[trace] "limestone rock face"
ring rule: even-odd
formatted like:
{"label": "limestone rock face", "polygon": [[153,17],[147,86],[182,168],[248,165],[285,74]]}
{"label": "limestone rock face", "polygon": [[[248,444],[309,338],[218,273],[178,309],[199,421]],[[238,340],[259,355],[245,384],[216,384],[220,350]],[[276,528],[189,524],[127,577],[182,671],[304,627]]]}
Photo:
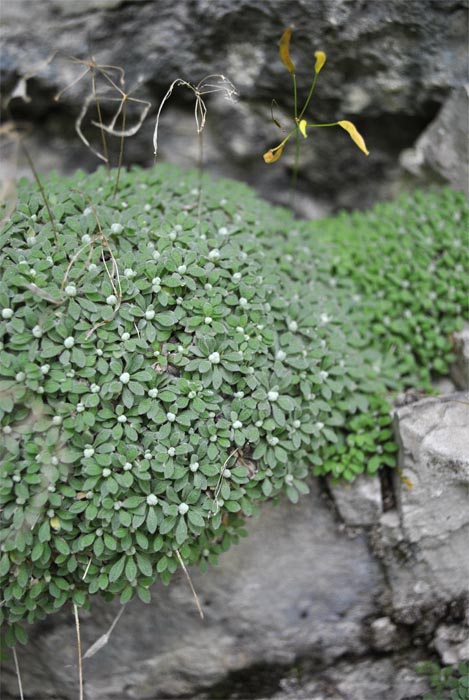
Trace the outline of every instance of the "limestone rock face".
{"label": "limestone rock face", "polygon": [[412,174],[419,185],[446,183],[464,191],[469,195],[469,162],[467,157],[462,156],[467,150],[469,109],[469,84],[454,91],[447,99],[437,116],[419,138],[414,147],[404,152],[401,156],[401,163],[405,170]]}
{"label": "limestone rock face", "polygon": [[[300,99],[306,97],[313,69],[314,50],[326,50],[328,59],[319,81],[311,111],[316,121],[353,120],[365,136],[372,155],[366,159],[340,129],[318,130],[303,144],[297,205],[306,216],[319,215],[332,208],[366,206],[389,194],[399,175],[399,154],[412,146],[445,104],[420,150],[445,181],[461,185],[467,149],[459,146],[468,126],[463,93],[466,71],[467,10],[459,0],[390,0],[386,3],[339,0],[311,4],[298,0],[227,1],[193,0],[146,2],[139,0],[54,0],[32,3],[28,0],[7,0],[2,6],[3,91],[11,94],[21,75],[38,74],[27,83],[32,101],[24,105],[17,98],[11,108],[17,118],[33,124],[31,147],[38,169],[54,166],[60,168],[95,167],[96,161],[74,134],[74,122],[91,87],[85,78],[66,93],[57,105],[52,96],[78,76],[83,67],[71,64],[63,56],[95,57],[97,62],[124,66],[129,86],[142,83],[136,96],[153,102],[153,114],[142,130],[126,142],[127,161],[148,164],[153,160],[151,140],[156,110],[170,84],[178,77],[197,84],[206,74],[221,73],[230,78],[240,92],[237,102],[228,102],[219,95],[209,96],[207,128],[204,133],[206,170],[247,181],[270,199],[286,203],[295,147],[288,147],[278,164],[266,166],[261,154],[278,142],[280,132],[271,120],[271,99],[277,100],[276,117],[285,127],[292,113],[290,76],[278,58],[278,41],[285,26],[295,26],[291,49],[297,70]],[[161,124],[161,158],[192,167],[198,154],[191,92],[180,87],[166,105]],[[62,53],[47,66],[43,63],[56,49]],[[104,107],[106,121],[111,121],[110,104]]]}
{"label": "limestone rock face", "polygon": [[351,483],[330,484],[330,486],[334,501],[341,517],[348,526],[369,526],[377,523],[382,513],[383,507],[380,481],[376,478],[360,475]]}
{"label": "limestone rock face", "polygon": [[404,622],[414,622],[422,611],[458,599],[468,599],[469,587],[469,560],[468,553],[469,531],[469,414],[468,396],[462,393],[443,397],[426,399],[396,410],[396,433],[400,448],[400,470],[394,474],[394,488],[397,510],[385,513],[381,520],[381,541],[387,553],[387,571],[391,585],[394,614]]}

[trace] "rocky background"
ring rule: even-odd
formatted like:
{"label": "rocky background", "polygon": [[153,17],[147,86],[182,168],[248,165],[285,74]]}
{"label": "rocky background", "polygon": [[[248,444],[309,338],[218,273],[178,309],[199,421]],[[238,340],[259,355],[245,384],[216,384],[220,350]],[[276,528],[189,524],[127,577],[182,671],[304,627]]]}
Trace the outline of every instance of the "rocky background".
{"label": "rocky background", "polygon": [[[443,384],[444,396],[414,401],[413,395],[404,395],[395,410],[396,436],[400,445],[400,470],[345,486],[314,480],[311,494],[295,506],[285,503],[263,507],[260,517],[249,523],[250,537],[225,555],[216,569],[190,572],[206,615],[200,620],[183,574],[167,589],[157,585],[151,606],[135,601],[127,605],[106,646],[84,662],[86,700],[153,700],[171,698],[309,700],[416,700],[427,690],[426,681],[415,672],[417,662],[431,659],[450,665],[469,658],[468,565],[469,515],[468,393],[468,332],[458,338],[459,359],[451,381]],[[246,181],[274,202],[286,202],[293,158],[291,147],[276,165],[264,165],[261,153],[277,143],[278,133],[269,116],[272,97],[278,101],[276,117],[285,122],[291,108],[289,75],[278,59],[278,40],[285,26],[295,26],[292,45],[300,86],[309,86],[315,49],[325,49],[329,60],[320,76],[313,113],[318,120],[352,119],[365,136],[372,155],[367,160],[338,128],[312,134],[303,148],[296,209],[309,218],[342,208],[365,207],[413,184],[445,183],[468,189],[467,128],[467,3],[461,0],[318,0],[307,2],[300,0],[42,0],[2,0],[2,88],[4,107],[10,94],[21,95],[25,75],[30,102],[15,96],[8,107],[18,123],[32,131],[28,143],[38,171],[93,169],[98,161],[77,138],[73,127],[89,88],[83,80],[56,102],[53,96],[79,74],[64,54],[84,59],[92,52],[98,63],[124,65],[129,85],[141,80],[137,97],[151,101],[154,108],[139,133],[126,141],[126,163],[153,164],[152,137],[156,110],[170,83],[179,76],[194,83],[215,70],[228,76],[240,92],[235,103],[212,95],[204,138],[206,171]],[[66,609],[33,629],[29,645],[18,652],[26,699],[67,700],[78,697],[74,619]],[[198,158],[191,93],[179,88],[168,103],[160,129],[161,159],[192,167]],[[85,650],[107,631],[121,606],[94,602],[89,613],[82,613],[82,637]],[[18,698],[14,666],[7,661],[3,675],[3,698]],[[8,148],[1,169],[5,180],[15,177],[15,153]],[[45,65],[54,50],[62,55]]]}
{"label": "rocky background", "polygon": [[[98,162],[74,134],[74,124],[90,88],[86,78],[54,102],[54,95],[78,77],[82,66],[73,65],[67,57],[86,59],[92,54],[98,63],[124,66],[129,87],[140,84],[133,96],[151,101],[153,109],[139,133],[126,141],[126,163],[152,164],[152,136],[157,108],[172,81],[179,77],[196,84],[208,73],[222,73],[232,80],[240,94],[234,103],[214,94],[208,101],[208,121],[204,132],[205,170],[246,181],[274,202],[287,202],[294,152],[292,143],[276,165],[264,165],[261,154],[279,142],[281,134],[271,120],[271,99],[277,99],[276,116],[285,126],[292,111],[290,76],[278,58],[278,41],[285,26],[295,27],[291,49],[297,68],[300,95],[306,96],[313,72],[315,50],[325,50],[329,59],[320,77],[310,113],[317,121],[353,120],[366,139],[371,155],[367,159],[340,129],[315,130],[303,144],[296,207],[299,213],[311,218],[337,209],[367,207],[376,200],[390,197],[409,183],[447,182],[464,189],[469,189],[467,132],[468,102],[467,48],[468,24],[467,0],[310,0],[41,0],[2,0],[2,88],[4,96],[22,91],[21,76],[31,76],[26,85],[32,100],[26,104],[17,97],[9,104],[16,121],[31,129],[30,146],[38,170],[70,171],[79,166],[92,170]],[[178,87],[164,110],[160,133],[160,158],[190,167],[198,160],[191,91]],[[4,174],[11,174],[10,160],[5,159]],[[48,66],[43,63],[56,51],[60,52]]]}

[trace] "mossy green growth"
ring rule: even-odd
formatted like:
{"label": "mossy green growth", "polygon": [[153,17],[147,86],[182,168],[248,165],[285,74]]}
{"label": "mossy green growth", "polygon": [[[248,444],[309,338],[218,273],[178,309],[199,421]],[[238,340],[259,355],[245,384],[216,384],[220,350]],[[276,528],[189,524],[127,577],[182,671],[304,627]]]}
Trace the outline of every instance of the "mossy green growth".
{"label": "mossy green growth", "polygon": [[418,665],[417,671],[422,675],[427,676],[431,691],[427,693],[423,696],[423,700],[469,700],[469,663],[463,662],[457,665],[445,667],[441,668],[438,664],[431,662],[424,662]]}
{"label": "mossy green growth", "polygon": [[[46,186],[59,234],[57,243],[43,203],[34,186],[21,182],[18,207],[1,235],[0,408],[3,449],[0,579],[4,601],[0,615],[7,625],[7,643],[25,640],[21,621],[35,622],[70,601],[82,607],[94,593],[126,602],[136,595],[148,602],[155,578],[167,583],[181,561],[204,567],[243,535],[244,518],[255,512],[257,504],[285,492],[292,502],[308,490],[305,480],[310,471],[348,478],[393,462],[395,447],[389,428],[388,392],[402,386],[400,345],[385,346],[373,329],[363,291],[346,267],[343,280],[337,262],[343,218],[333,241],[332,221],[321,226],[296,222],[287,211],[270,207],[244,186],[224,181],[205,184],[202,215],[198,222],[198,174],[160,165],[152,170],[122,173],[119,197],[113,198],[114,176],[103,170],[65,180],[52,176]],[[458,326],[458,318],[447,319],[447,332]],[[388,237],[392,232],[392,207],[388,208]],[[445,344],[439,356],[448,361]],[[461,217],[464,202],[456,199]],[[433,257],[437,269],[442,256]],[[454,225],[452,236],[462,236]]]}
{"label": "mossy green growth", "polygon": [[304,235],[319,239],[322,251],[326,246],[327,252],[321,252],[322,277],[338,287],[354,287],[361,326],[366,326],[383,352],[393,353],[399,365],[398,372],[407,385],[422,383],[427,389],[433,374],[447,375],[452,361],[452,334],[463,327],[463,321],[468,319],[468,292],[469,266],[468,250],[469,212],[467,199],[463,193],[446,188],[431,192],[422,192],[401,196],[396,202],[377,205],[367,212],[346,214],[305,225]]}

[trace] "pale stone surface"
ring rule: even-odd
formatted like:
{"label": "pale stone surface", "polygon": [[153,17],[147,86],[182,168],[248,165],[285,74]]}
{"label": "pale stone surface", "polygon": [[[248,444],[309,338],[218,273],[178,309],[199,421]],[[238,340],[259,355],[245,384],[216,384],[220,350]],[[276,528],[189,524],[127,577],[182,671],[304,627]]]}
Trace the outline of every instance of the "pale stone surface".
{"label": "pale stone surface", "polygon": [[378,522],[383,510],[381,487],[379,478],[361,475],[351,483],[343,483],[335,484],[330,480],[329,487],[340,516],[348,526],[371,526]]}
{"label": "pale stone surface", "polygon": [[469,390],[469,326],[467,326],[461,331],[454,334],[454,343],[456,356],[456,360],[451,369],[451,376],[457,387],[462,390]]}
{"label": "pale stone surface", "polygon": [[389,617],[381,617],[373,621],[370,627],[373,645],[377,650],[384,651],[388,651],[395,647],[399,640],[399,635],[397,626],[392,621]]}
{"label": "pale stone surface", "polygon": [[464,661],[469,661],[469,629],[463,627],[458,625],[450,625],[442,624],[437,630],[434,645],[441,658],[443,665],[452,666]]}
{"label": "pale stone surface", "polygon": [[454,91],[447,100],[437,116],[419,138],[413,149],[408,149],[401,154],[401,166],[421,184],[439,183],[444,182],[464,191],[469,195],[469,156],[468,148],[469,128],[469,84]]}
{"label": "pale stone surface", "polygon": [[423,610],[444,608],[451,600],[469,599],[469,558],[468,554],[469,526],[469,407],[465,393],[426,399],[397,409],[395,414],[396,434],[400,446],[399,469],[394,476],[394,486],[397,508],[384,514],[381,519],[379,533],[375,540],[376,551],[383,559],[391,589],[394,618],[409,624],[417,622]]}

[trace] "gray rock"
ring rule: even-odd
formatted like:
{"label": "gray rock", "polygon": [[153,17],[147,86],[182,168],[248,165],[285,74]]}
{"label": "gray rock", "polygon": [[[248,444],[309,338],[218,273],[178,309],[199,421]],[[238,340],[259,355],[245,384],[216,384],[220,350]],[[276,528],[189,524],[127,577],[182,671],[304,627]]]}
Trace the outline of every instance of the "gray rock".
{"label": "gray rock", "polygon": [[435,637],[434,644],[437,651],[441,658],[442,664],[446,666],[452,666],[464,661],[469,661],[469,627],[460,625],[450,625],[444,624],[439,626]]}
{"label": "gray rock", "polygon": [[469,443],[468,438],[469,408],[465,394],[454,394],[450,396],[425,399],[396,410],[396,435],[400,444],[399,469],[394,476],[394,488],[398,510],[386,512],[381,519],[377,550],[384,560],[391,588],[393,615],[396,619],[411,624],[417,622],[422,610],[442,608],[453,600],[468,599],[469,565],[468,549],[469,533]]}
{"label": "gray rock", "polygon": [[380,617],[373,621],[370,626],[372,644],[374,648],[380,651],[389,651],[397,646],[399,639],[399,635],[397,626],[392,621],[389,617]]}
{"label": "gray rock", "polygon": [[[5,0],[2,9],[2,73],[4,93],[12,92],[20,75],[38,72],[28,83],[33,100],[25,106],[17,99],[12,107],[17,118],[33,125],[34,141],[50,147],[64,139],[67,145],[60,150],[63,170],[70,168],[70,154],[76,145],[85,168],[95,162],[73,134],[73,123],[90,85],[84,80],[67,92],[57,106],[52,95],[72,81],[82,67],[71,65],[63,56],[89,57],[90,52],[101,63],[124,65],[130,86],[141,76],[139,96],[153,102],[153,114],[145,128],[125,143],[128,162],[152,164],[151,132],[156,109],[171,82],[179,76],[196,84],[204,75],[219,72],[228,76],[239,88],[239,101],[233,105],[213,96],[208,100],[208,119],[205,133],[208,171],[248,181],[269,199],[285,203],[294,157],[294,146],[289,144],[281,160],[271,167],[264,164],[261,154],[276,143],[280,133],[270,119],[271,99],[278,100],[277,117],[285,125],[292,112],[290,76],[277,58],[280,34],[287,25],[296,26],[291,52],[296,63],[300,96],[305,95],[311,79],[314,50],[325,49],[329,59],[321,74],[311,111],[318,120],[352,119],[364,134],[372,154],[366,159],[340,129],[324,129],[309,138],[302,149],[297,205],[304,214],[331,208],[366,206],[389,195],[399,177],[398,154],[414,145],[452,91],[463,88],[466,80],[467,11],[459,0],[419,0],[360,3],[340,0],[309,4],[300,0],[224,1],[192,0],[145,2],[134,0],[54,0],[32,3],[28,0]],[[191,166],[196,162],[190,155],[195,149],[193,103],[187,90],[180,89],[168,103],[166,112],[170,126],[161,142],[161,158]],[[430,151],[425,145],[425,158],[451,182],[464,176],[465,146],[458,152],[460,127],[450,120],[459,116],[459,107],[451,102],[443,108],[445,135],[440,137],[437,124]],[[37,68],[56,49],[62,54],[47,67]]]}
{"label": "gray rock", "polygon": [[454,91],[444,104],[437,116],[418,139],[414,147],[403,152],[400,159],[401,164],[405,171],[412,175],[415,181],[421,185],[446,183],[469,194],[469,161],[467,157],[469,132],[469,84]]}
{"label": "gray rock", "polygon": [[383,507],[381,489],[381,485],[378,477],[372,477],[361,475],[351,484],[345,483],[334,484],[332,480],[329,481],[329,487],[336,506],[341,517],[347,525],[354,526],[370,526],[377,523],[382,513]]}
{"label": "gray rock", "polygon": [[456,355],[456,360],[451,369],[451,376],[458,389],[469,391],[469,326],[467,326],[461,331],[454,334],[454,347]]}
{"label": "gray rock", "polygon": [[302,680],[303,672],[300,672],[300,678],[288,677],[280,681],[281,691],[269,697],[273,700],[420,700],[425,692],[429,690],[426,679],[415,672],[418,660],[412,652],[407,657],[397,656],[392,659],[356,659],[351,662],[340,661],[331,668],[318,671],[314,680]]}
{"label": "gray rock", "polygon": [[[280,506],[266,505],[258,519],[250,523],[250,536],[237,547],[226,553],[218,566],[204,575],[194,570],[191,575],[206,615],[205,621],[200,621],[186,580],[182,577],[167,588],[155,585],[153,603],[147,606],[137,601],[129,603],[108,644],[95,656],[84,662],[87,700],[122,700],[135,697],[139,700],[188,696],[215,686],[231,674],[257,666],[291,666],[299,656],[315,655],[327,666],[346,653],[365,653],[362,631],[364,620],[375,613],[375,603],[384,585],[379,565],[373,559],[362,537],[348,538],[336,531],[328,501],[319,497],[315,492],[296,506],[283,502]],[[76,697],[76,652],[72,613],[69,609],[53,617],[47,626],[36,625],[30,644],[19,652],[25,694],[35,696],[41,690],[41,700],[59,696],[65,700]],[[81,613],[82,648],[87,649],[108,628],[120,605],[94,602],[89,613]],[[10,667],[4,672],[6,690],[14,697],[16,681]]]}

